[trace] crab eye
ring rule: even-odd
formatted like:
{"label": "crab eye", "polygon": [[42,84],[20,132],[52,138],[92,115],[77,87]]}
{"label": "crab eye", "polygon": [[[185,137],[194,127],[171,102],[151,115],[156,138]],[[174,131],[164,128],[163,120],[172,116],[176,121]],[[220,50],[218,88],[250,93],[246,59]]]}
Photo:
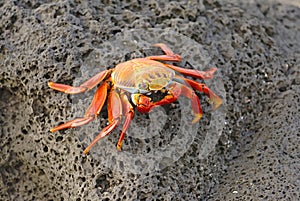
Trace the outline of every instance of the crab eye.
{"label": "crab eye", "polygon": [[141,89],[147,90],[149,85],[147,84],[149,83],[143,82],[142,82],[138,84],[138,88]]}

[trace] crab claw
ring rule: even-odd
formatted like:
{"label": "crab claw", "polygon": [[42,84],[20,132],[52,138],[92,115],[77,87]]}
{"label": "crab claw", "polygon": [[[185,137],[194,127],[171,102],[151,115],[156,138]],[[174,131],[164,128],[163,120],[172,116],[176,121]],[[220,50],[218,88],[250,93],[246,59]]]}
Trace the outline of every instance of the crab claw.
{"label": "crab claw", "polygon": [[148,113],[155,105],[154,106],[151,102],[151,98],[146,96],[142,94],[132,94],[131,97],[132,102],[137,106],[137,110],[141,113]]}

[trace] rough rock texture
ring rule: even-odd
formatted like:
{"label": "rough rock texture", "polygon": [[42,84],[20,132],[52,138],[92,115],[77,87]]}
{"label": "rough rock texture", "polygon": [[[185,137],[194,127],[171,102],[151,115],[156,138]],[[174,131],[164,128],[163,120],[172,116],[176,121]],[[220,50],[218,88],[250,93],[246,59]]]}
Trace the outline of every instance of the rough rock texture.
{"label": "rough rock texture", "polygon": [[[192,1],[184,2],[146,1],[102,1],[102,3],[69,0],[56,2],[44,1],[4,1],[0,3],[0,119],[1,126],[0,139],[1,154],[0,159],[0,200],[299,200],[300,184],[299,140],[300,136],[300,9],[295,5],[265,1],[251,1],[247,3],[208,0],[196,2]],[[90,155],[84,156],[82,151],[96,134],[106,125],[107,113],[101,113],[97,121],[83,127],[54,133],[48,131],[53,126],[82,115],[92,97],[93,91],[76,97],[56,92],[46,87],[49,80],[77,85],[92,75],[127,59],[146,55],[152,42],[166,42],[196,68],[201,69],[215,65],[220,69],[214,81],[206,82],[224,98],[224,106],[214,113],[204,104],[205,114],[195,133],[187,129],[181,132],[182,122],[186,121],[181,102],[173,104],[169,108],[159,109],[148,115],[137,115],[132,127],[132,132],[158,133],[143,140],[141,136],[127,136],[123,153],[117,154],[114,146],[120,129],[101,141]],[[170,150],[168,144],[176,145],[177,153],[173,150],[164,158],[164,150]],[[166,124],[161,124],[157,119],[163,120]],[[138,128],[149,128],[146,132]],[[163,125],[164,130],[157,131]]]}

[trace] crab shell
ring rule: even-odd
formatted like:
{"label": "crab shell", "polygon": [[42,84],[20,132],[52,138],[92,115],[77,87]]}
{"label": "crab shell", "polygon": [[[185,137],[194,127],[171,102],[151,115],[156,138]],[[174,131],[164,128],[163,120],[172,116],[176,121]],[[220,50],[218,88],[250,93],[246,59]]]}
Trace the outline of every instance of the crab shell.
{"label": "crab shell", "polygon": [[[132,102],[139,112],[145,113],[150,111],[155,107],[171,103],[177,100],[180,95],[185,96],[191,100],[191,104],[194,117],[193,123],[198,122],[202,116],[202,110],[200,105],[200,101],[194,90],[202,92],[210,98],[213,109],[217,109],[222,103],[222,99],[215,94],[205,85],[184,77],[179,74],[200,79],[211,79],[218,68],[211,68],[205,71],[200,71],[191,69],[187,69],[172,65],[161,61],[168,61],[177,62],[181,61],[181,57],[173,52],[171,49],[164,44],[161,43],[153,45],[160,48],[164,51],[165,55],[156,55],[143,58],[134,59],[118,64],[115,68],[103,71],[97,74],[79,86],[78,87],[52,82],[48,82],[48,86],[53,89],[69,94],[76,94],[84,92],[100,84],[91,103],[86,111],[84,117],[75,119],[53,128],[49,131],[54,132],[63,129],[77,127],[88,123],[96,118],[99,114],[107,98],[108,117],[109,125],[103,129],[84,151],[86,155],[94,145],[101,139],[113,131],[124,118],[123,126],[117,146],[117,150],[121,150],[124,137],[127,130],[134,115],[134,108]],[[166,94],[161,100],[153,101],[149,96],[151,92],[161,91]]]}
{"label": "crab shell", "polygon": [[160,62],[152,60],[138,59],[134,59],[117,65],[111,75],[114,86],[121,89],[133,94],[139,93],[142,94],[146,94],[152,91],[156,91],[162,89],[170,84],[175,76],[175,71],[171,69],[166,67]]}

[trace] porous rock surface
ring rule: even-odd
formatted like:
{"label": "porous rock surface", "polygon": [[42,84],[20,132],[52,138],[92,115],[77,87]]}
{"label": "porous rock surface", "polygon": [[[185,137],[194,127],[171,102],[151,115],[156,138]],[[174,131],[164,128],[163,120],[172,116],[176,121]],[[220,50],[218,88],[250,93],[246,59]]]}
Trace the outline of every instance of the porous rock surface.
{"label": "porous rock surface", "polygon": [[[248,3],[207,0],[195,2],[135,1],[66,1],[1,1],[0,6],[0,148],[0,200],[299,200],[299,180],[300,81],[300,9],[295,5],[270,1],[252,1]],[[211,142],[208,154],[203,154],[203,142],[199,131],[191,137],[188,130],[177,135],[181,110],[174,103],[167,119],[163,109],[154,112],[162,118],[137,114],[133,131],[145,126],[146,119],[158,119],[166,121],[164,132],[159,132],[160,137],[136,141],[127,136],[122,157],[134,163],[128,163],[116,154],[115,144],[120,130],[103,139],[90,155],[85,156],[81,153],[91,140],[106,124],[107,113],[101,113],[97,121],[83,127],[50,134],[49,129],[55,125],[83,115],[94,91],[76,97],[56,92],[48,88],[47,81],[54,81],[77,85],[95,73],[115,65],[129,58],[143,56],[143,52],[157,39],[166,42],[189,61],[197,61],[206,66],[216,65],[219,70],[216,80],[221,78],[224,89],[216,87],[224,100],[219,119],[222,125],[215,122],[214,113],[205,113],[200,127],[205,130],[210,121],[219,126],[215,130],[222,129],[217,144]],[[187,138],[186,146],[177,148],[178,152],[168,158],[159,157],[159,165],[155,166],[156,154],[163,156],[163,152],[155,151],[172,142],[172,138],[183,140],[182,136]],[[129,156],[138,157],[144,155],[150,157],[139,159],[153,169],[145,172],[140,160],[131,160]],[[186,52],[187,47],[200,47],[200,54],[196,51]],[[150,127],[149,133],[161,126],[158,122]],[[141,143],[148,151],[135,152]],[[126,164],[134,165],[131,172]]]}

